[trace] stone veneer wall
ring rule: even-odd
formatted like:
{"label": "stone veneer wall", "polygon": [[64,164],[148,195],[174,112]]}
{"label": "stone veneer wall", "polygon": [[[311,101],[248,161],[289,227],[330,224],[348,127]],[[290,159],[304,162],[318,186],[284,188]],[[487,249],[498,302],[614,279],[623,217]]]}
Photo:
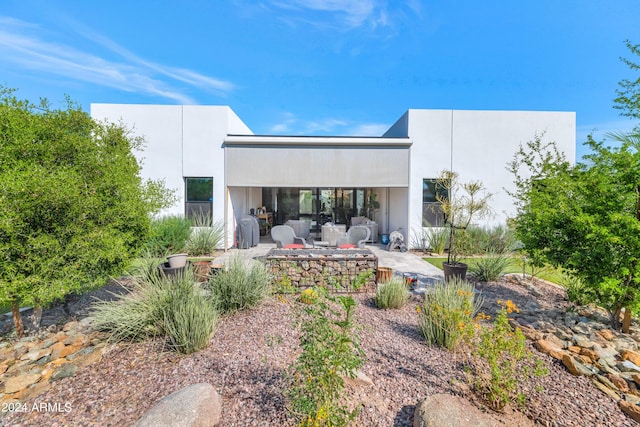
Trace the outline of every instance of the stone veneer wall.
{"label": "stone veneer wall", "polygon": [[[265,257],[265,261],[274,277],[276,282],[291,281],[291,285],[301,290],[317,286],[322,286],[334,292],[366,292],[375,290],[378,261],[377,257],[368,249],[271,249]],[[353,288],[354,279],[369,274],[365,283],[357,289]]]}

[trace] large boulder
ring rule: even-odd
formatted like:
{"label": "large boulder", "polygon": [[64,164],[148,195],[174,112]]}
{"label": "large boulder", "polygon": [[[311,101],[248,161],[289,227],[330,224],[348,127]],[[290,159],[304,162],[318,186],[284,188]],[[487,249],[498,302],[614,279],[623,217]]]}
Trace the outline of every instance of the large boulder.
{"label": "large boulder", "polygon": [[219,423],[221,416],[221,398],[212,385],[204,383],[190,385],[163,398],[136,423],[134,427],[208,427],[215,426]]}
{"label": "large boulder", "polygon": [[[413,424],[414,427],[465,427],[469,426],[480,427],[487,427],[504,426],[505,424],[489,414],[482,412],[468,401],[460,397],[446,394],[436,394],[426,398],[416,406]],[[529,426],[533,424],[528,420],[523,420],[519,425]]]}

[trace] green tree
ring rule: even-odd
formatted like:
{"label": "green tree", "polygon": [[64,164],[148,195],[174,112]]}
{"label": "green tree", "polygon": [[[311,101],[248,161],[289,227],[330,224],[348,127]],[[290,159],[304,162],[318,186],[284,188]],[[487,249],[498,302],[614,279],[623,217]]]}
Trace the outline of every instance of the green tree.
{"label": "green tree", "polygon": [[620,328],[619,318],[623,308],[631,310],[640,307],[640,212],[640,134],[614,135],[619,144],[615,148],[607,147],[591,138],[585,143],[592,152],[585,157],[585,162],[572,166],[556,148],[554,143],[544,143],[540,135],[520,149],[508,167],[515,176],[517,213],[514,223],[517,236],[524,244],[535,264],[545,263],[568,269],[584,283],[585,300],[596,303],[607,310],[615,328]]}
{"label": "green tree", "polygon": [[148,233],[151,215],[173,203],[173,196],[160,181],[143,181],[139,175],[140,167],[131,151],[142,147],[142,139],[133,137],[123,126],[97,122],[67,98],[66,109],[53,109],[45,99],[37,105],[16,98],[12,90],[0,87],[0,305],[11,305],[18,336],[23,334],[19,309],[21,305],[45,306],[70,294],[80,292],[103,285],[108,277],[121,273],[131,257],[135,256]]}
{"label": "green tree", "polygon": [[[619,328],[621,311],[624,307],[626,315],[640,307],[640,138],[640,128],[636,126],[632,132],[607,134],[614,144],[611,148],[589,136],[585,144],[590,152],[582,163],[572,166],[557,149],[553,143],[543,143],[540,135],[517,152],[508,168],[514,173],[517,190],[514,194],[517,208],[516,233],[530,254],[534,264],[548,263],[568,269],[584,283],[582,301],[597,303],[608,311],[614,327]],[[622,110],[621,115],[636,119],[640,118],[640,78],[633,80],[625,79],[620,82],[613,108]],[[620,58],[634,72],[640,71],[640,64],[629,59]],[[633,55],[640,56],[640,46],[626,41],[627,46]]]}
{"label": "green tree", "polygon": [[[617,97],[614,100],[614,108],[622,110],[621,115],[636,119],[640,119],[640,76],[633,80],[625,79],[619,82],[619,88],[616,92]],[[630,59],[624,58],[620,59],[634,72],[640,71],[640,64]],[[628,39],[625,43],[628,49],[636,56],[640,57],[640,45],[634,45]]]}

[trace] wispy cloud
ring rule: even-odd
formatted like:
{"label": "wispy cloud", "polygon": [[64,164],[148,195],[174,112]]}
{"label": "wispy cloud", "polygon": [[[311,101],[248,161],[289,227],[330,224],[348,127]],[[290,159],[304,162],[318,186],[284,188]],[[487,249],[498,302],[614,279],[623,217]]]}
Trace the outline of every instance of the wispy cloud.
{"label": "wispy cloud", "polygon": [[380,136],[388,129],[389,125],[375,123],[361,124],[342,119],[328,118],[313,120],[300,119],[294,114],[290,112],[285,112],[279,121],[268,128],[269,134],[306,135],[328,135],[359,136]]}
{"label": "wispy cloud", "polygon": [[138,56],[107,38],[76,23],[66,28],[73,28],[76,34],[114,54],[116,59],[111,59],[81,50],[65,43],[53,41],[59,34],[49,34],[46,40],[42,35],[43,29],[30,23],[7,17],[0,16],[0,54],[3,58],[3,63],[27,70],[36,70],[40,73],[47,73],[73,80],[87,82],[129,92],[140,92],[186,104],[196,103],[179,87],[183,84],[223,96],[233,89],[234,85],[230,82],[214,78],[189,70],[154,63]]}
{"label": "wispy cloud", "polygon": [[[295,0],[289,1],[271,0],[267,3],[280,13],[280,18],[290,23],[300,22],[323,28],[329,27],[337,29],[346,30],[365,27],[370,28],[386,27],[390,25],[389,13],[386,1],[376,0]],[[314,15],[308,13],[313,11]]]}

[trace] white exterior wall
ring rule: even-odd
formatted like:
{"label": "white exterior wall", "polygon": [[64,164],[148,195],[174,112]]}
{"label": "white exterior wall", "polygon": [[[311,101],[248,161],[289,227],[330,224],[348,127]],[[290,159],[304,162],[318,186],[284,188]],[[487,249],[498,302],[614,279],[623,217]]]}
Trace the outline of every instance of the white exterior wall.
{"label": "white exterior wall", "polygon": [[504,189],[513,189],[513,177],[506,168],[521,144],[534,139],[535,135],[544,133],[544,140],[555,141],[570,161],[575,162],[575,113],[567,112],[486,111],[430,110],[409,110],[384,136],[408,136],[412,139],[409,196],[409,230],[420,230],[422,218],[422,179],[427,178],[437,178],[442,170],[449,169],[459,173],[461,183],[479,179],[493,195],[491,205],[496,215],[479,224],[490,226],[505,223],[507,218],[514,213],[513,202]]}
{"label": "white exterior wall", "polygon": [[[96,119],[123,123],[132,128],[134,135],[145,137],[146,146],[143,152],[135,154],[143,161],[141,176],[146,179],[163,179],[167,187],[176,190],[179,201],[173,206],[161,213],[184,215],[185,177],[213,177],[213,219],[226,219],[228,224],[233,224],[233,220],[225,213],[226,194],[224,176],[224,151],[222,144],[226,135],[235,133],[252,134],[251,130],[226,106],[179,106],[124,104],[91,104],[91,116]],[[227,234],[227,245],[233,244],[232,232]]]}

